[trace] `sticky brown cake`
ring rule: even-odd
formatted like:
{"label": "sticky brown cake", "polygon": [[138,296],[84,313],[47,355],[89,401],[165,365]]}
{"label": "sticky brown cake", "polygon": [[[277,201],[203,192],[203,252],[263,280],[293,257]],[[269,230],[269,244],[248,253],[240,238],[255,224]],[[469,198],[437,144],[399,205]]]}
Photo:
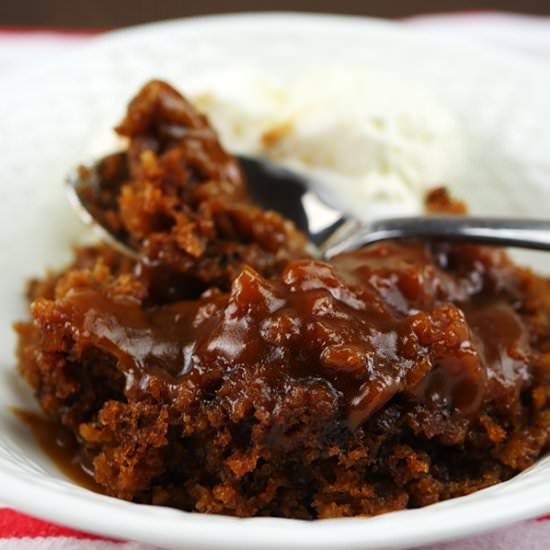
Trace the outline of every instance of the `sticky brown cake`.
{"label": "sticky brown cake", "polygon": [[[81,462],[108,494],[137,502],[171,506],[191,511],[247,516],[266,515],[307,519],[374,514],[428,504],[472,492],[507,479],[531,465],[548,446],[550,435],[550,282],[514,265],[500,249],[442,243],[384,243],[336,257],[328,264],[307,256],[304,238],[289,221],[253,205],[237,162],[222,149],[207,120],[170,86],[154,80],[139,91],[117,131],[128,138],[128,151],[107,158],[100,167],[101,193],[97,212],[140,252],[140,260],[130,260],[104,245],[77,249],[73,265],[29,286],[31,321],[17,324],[19,367],[49,418],[75,435]],[[430,196],[430,210],[461,210],[441,190]]]}

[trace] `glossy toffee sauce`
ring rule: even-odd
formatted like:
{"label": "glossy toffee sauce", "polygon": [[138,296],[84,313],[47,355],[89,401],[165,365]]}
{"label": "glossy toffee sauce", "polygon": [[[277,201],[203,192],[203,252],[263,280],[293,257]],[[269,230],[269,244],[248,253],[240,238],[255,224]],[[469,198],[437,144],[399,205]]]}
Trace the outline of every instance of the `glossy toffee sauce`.
{"label": "glossy toffee sauce", "polygon": [[28,427],[40,448],[64,475],[76,484],[84,488],[97,493],[103,493],[102,489],[94,480],[91,474],[85,470],[80,460],[77,443],[73,435],[53,422],[36,413],[15,407],[10,407],[13,414]]}
{"label": "glossy toffee sauce", "polygon": [[268,281],[247,267],[233,282],[231,292],[196,301],[184,301],[149,309],[131,301],[111,299],[96,289],[71,289],[60,303],[62,323],[70,325],[73,339],[82,346],[100,349],[117,359],[117,367],[126,377],[125,393],[135,395],[156,378],[170,399],[177,399],[183,388],[202,388],[213,368],[226,373],[236,366],[256,369],[275,391],[285,392],[287,378],[326,380],[342,395],[343,412],[351,429],[356,429],[397,394],[432,408],[452,408],[470,420],[478,415],[484,401],[518,388],[528,379],[528,339],[521,322],[511,305],[496,296],[477,292],[466,279],[459,279],[434,266],[432,257],[424,247],[387,244],[334,258],[332,265],[311,260],[291,262],[278,279]]}
{"label": "glossy toffee sauce", "polygon": [[[184,391],[192,391],[200,399],[202,387],[206,387],[213,368],[223,376],[234,368],[252,368],[276,391],[286,393],[288,379],[306,379],[330,384],[339,395],[344,421],[355,430],[399,393],[409,401],[432,409],[453,410],[473,421],[486,401],[505,402],[507,394],[518,392],[529,377],[529,339],[520,318],[506,299],[491,290],[484,292],[468,278],[454,276],[434,264],[432,254],[424,247],[387,244],[340,256],[330,264],[308,260],[290,262],[279,278],[268,281],[247,267],[234,281],[230,293],[149,308],[124,297],[113,298],[94,288],[72,288],[57,304],[57,319],[82,348],[99,349],[113,357],[126,379],[124,391],[128,397],[146,390],[149,384],[159,384],[167,399],[178,399]],[[99,490],[77,456],[77,445],[56,426],[33,413],[17,410],[15,414],[29,426],[40,446],[68,477],[91,490]],[[234,387],[231,391],[246,392],[247,388]]]}

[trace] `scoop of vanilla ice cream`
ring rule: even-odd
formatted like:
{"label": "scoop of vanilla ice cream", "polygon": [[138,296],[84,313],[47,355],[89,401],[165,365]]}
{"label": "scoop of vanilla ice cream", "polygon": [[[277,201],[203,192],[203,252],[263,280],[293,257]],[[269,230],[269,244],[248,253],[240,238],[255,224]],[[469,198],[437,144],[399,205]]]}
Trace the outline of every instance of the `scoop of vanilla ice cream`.
{"label": "scoop of vanilla ice cream", "polygon": [[459,123],[432,93],[418,84],[402,80],[397,76],[361,68],[328,68],[324,67],[282,79],[256,71],[234,70],[200,79],[190,86],[192,99],[199,109],[206,113],[219,133],[223,144],[232,152],[263,156],[309,175],[327,201],[356,216],[365,219],[387,215],[420,213],[425,192],[434,186],[452,182],[460,178],[464,149]]}

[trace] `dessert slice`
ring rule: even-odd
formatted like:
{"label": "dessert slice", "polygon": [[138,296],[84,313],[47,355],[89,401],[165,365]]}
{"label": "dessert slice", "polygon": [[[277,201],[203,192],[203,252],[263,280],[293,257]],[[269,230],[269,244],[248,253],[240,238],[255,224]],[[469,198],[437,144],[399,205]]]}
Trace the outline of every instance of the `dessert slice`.
{"label": "dessert slice", "polygon": [[[532,464],[548,446],[550,434],[549,282],[513,265],[504,252],[493,248],[435,243],[384,243],[322,262],[306,257],[303,238],[288,220],[252,205],[236,161],[222,150],[205,118],[168,85],[152,81],[134,99],[118,131],[129,138],[128,152],[108,158],[100,168],[102,194],[97,206],[142,254],[137,262],[103,246],[78,249],[73,265],[30,286],[31,322],[19,323],[19,370],[29,382],[48,418],[74,435],[81,463],[108,494],[137,502],[174,506],[185,510],[243,516],[268,515],[307,519],[372,514],[428,504],[471,492],[506,479]],[[432,208],[447,202],[439,192]]]}

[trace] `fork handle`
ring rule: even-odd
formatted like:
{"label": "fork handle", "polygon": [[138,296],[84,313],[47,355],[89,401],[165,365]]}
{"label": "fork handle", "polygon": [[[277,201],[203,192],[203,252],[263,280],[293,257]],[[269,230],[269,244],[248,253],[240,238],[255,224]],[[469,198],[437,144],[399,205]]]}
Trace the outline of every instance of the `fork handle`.
{"label": "fork handle", "polygon": [[540,220],[487,217],[453,216],[423,216],[385,219],[362,225],[336,242],[332,241],[321,247],[322,257],[328,259],[340,253],[353,250],[380,241],[392,239],[436,239],[478,243],[542,250],[550,250],[550,221]]}

